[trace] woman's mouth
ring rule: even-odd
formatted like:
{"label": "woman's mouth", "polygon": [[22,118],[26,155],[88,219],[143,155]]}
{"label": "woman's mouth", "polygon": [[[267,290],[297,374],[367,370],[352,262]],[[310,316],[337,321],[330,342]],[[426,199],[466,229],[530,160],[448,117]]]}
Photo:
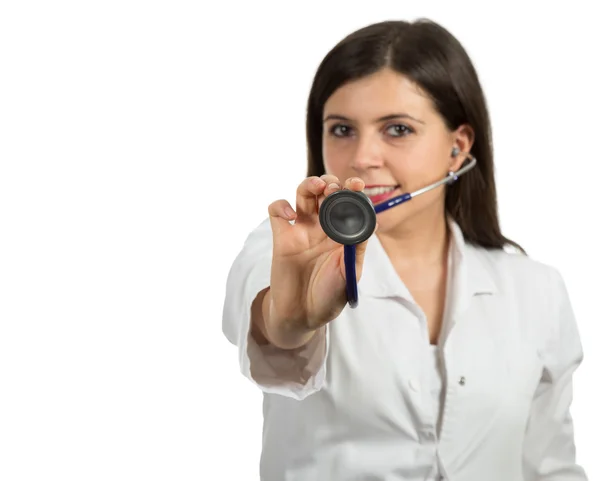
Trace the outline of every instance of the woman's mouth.
{"label": "woman's mouth", "polygon": [[400,194],[398,185],[394,186],[367,186],[363,191],[364,194],[367,195],[373,204],[383,202],[387,200]]}

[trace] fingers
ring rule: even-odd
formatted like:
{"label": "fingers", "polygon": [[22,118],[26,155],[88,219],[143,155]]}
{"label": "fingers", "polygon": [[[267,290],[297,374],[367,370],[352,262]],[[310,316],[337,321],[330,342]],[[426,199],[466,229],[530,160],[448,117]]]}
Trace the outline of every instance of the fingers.
{"label": "fingers", "polygon": [[[327,182],[327,186],[324,191],[322,195],[318,197],[318,209],[320,209],[322,204],[326,197],[337,191],[341,190],[341,187],[339,181],[336,177],[332,176],[321,176]],[[325,177],[329,177],[326,180]]]}
{"label": "fingers", "polygon": [[346,180],[344,184],[344,188],[347,189],[355,191],[360,191],[364,190],[365,186],[365,184],[363,180],[357,177],[353,177],[346,179]]}
{"label": "fingers", "polygon": [[[328,183],[323,195],[318,198],[318,205],[320,209],[323,200],[324,202],[325,197],[336,191],[341,189],[342,184],[337,177],[330,175],[324,175],[320,177]],[[365,189],[365,184],[363,180],[357,177],[353,177],[346,180],[343,185],[344,189],[356,191],[361,191]]]}
{"label": "fingers", "polygon": [[319,207],[324,198],[334,192],[341,189],[341,184],[339,179],[335,176],[326,174],[319,177],[314,176],[306,178],[299,186],[297,190],[296,208],[298,216],[306,216],[317,215]]}
{"label": "fingers", "polygon": [[293,209],[289,202],[284,199],[275,201],[269,205],[268,210],[270,220],[273,232],[275,233],[279,233],[291,228],[290,221],[297,219],[297,214]]}
{"label": "fingers", "polygon": [[[332,175],[323,175],[319,178],[326,182],[326,187],[323,193],[325,196],[329,195],[334,192],[341,189],[341,184],[339,180],[336,176]],[[319,200],[322,201],[322,199]]]}
{"label": "fingers", "polygon": [[357,191],[361,191],[365,189],[365,184],[363,180],[357,177],[353,177],[346,179],[343,186],[338,177],[326,174],[319,177],[313,176],[304,179],[297,188],[296,199],[296,214],[300,217],[309,217],[317,215],[319,208],[325,197],[342,188]]}
{"label": "fingers", "polygon": [[311,216],[317,213],[318,204],[317,203],[317,197],[322,195],[327,185],[325,181],[320,178],[315,176],[311,176],[303,180],[297,188],[296,197],[296,208],[298,216]]}
{"label": "fingers", "polygon": [[294,221],[298,218],[300,214],[306,215],[317,214],[319,202],[326,196],[340,189],[340,181],[336,176],[330,175],[323,175],[320,178],[315,176],[304,179],[297,189],[297,211],[293,209],[289,202],[284,199],[277,200],[270,204],[268,210],[271,223],[273,230],[280,232],[291,227],[290,221]]}
{"label": "fingers", "polygon": [[340,181],[337,176],[326,174],[319,177],[323,180],[328,184],[335,183],[339,185],[341,185]]}

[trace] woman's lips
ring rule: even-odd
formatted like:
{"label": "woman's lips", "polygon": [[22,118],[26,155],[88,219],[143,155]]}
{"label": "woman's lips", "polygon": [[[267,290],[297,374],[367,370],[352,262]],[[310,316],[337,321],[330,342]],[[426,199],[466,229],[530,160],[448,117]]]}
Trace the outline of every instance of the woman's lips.
{"label": "woman's lips", "polygon": [[373,204],[380,203],[385,201],[393,197],[400,195],[399,186],[392,187],[390,186],[385,186],[385,191],[381,192],[384,188],[384,186],[367,186],[364,190],[365,195],[367,195]]}

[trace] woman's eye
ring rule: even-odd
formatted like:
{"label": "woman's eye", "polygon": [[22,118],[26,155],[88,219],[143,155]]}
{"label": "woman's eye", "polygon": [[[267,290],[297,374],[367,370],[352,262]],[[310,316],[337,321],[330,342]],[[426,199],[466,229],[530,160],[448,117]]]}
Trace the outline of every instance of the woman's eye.
{"label": "woman's eye", "polygon": [[[389,135],[393,137],[402,137],[407,135],[413,132],[411,128],[405,125],[401,124],[395,124],[390,126],[386,129]],[[352,129],[350,126],[342,124],[336,124],[330,128],[329,133],[336,137],[347,137],[352,135]]]}
{"label": "woman's eye", "polygon": [[346,125],[341,125],[339,124],[334,126],[330,129],[330,133],[338,137],[344,137],[348,136],[351,131],[350,127]]}
{"label": "woman's eye", "polygon": [[411,130],[408,126],[401,124],[396,124],[389,127],[388,131],[391,135],[395,137],[399,137],[404,136],[412,132],[412,128]]}

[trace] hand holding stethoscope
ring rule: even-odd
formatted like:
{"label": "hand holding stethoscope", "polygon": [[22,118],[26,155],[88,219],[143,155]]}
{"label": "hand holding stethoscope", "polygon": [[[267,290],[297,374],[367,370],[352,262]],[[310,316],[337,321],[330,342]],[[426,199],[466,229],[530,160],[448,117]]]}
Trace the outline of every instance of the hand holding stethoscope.
{"label": "hand holding stethoscope", "polygon": [[[302,339],[338,316],[347,304],[346,283],[345,247],[328,236],[320,225],[319,212],[326,199],[338,193],[363,195],[364,183],[361,179],[349,179],[342,187],[335,176],[326,176],[305,178],[296,190],[296,210],[285,200],[274,201],[268,208],[273,235],[273,247],[270,289],[265,300],[262,311],[269,340],[280,347],[290,348],[302,344]],[[353,244],[355,278],[360,279],[364,256],[368,239]]]}

